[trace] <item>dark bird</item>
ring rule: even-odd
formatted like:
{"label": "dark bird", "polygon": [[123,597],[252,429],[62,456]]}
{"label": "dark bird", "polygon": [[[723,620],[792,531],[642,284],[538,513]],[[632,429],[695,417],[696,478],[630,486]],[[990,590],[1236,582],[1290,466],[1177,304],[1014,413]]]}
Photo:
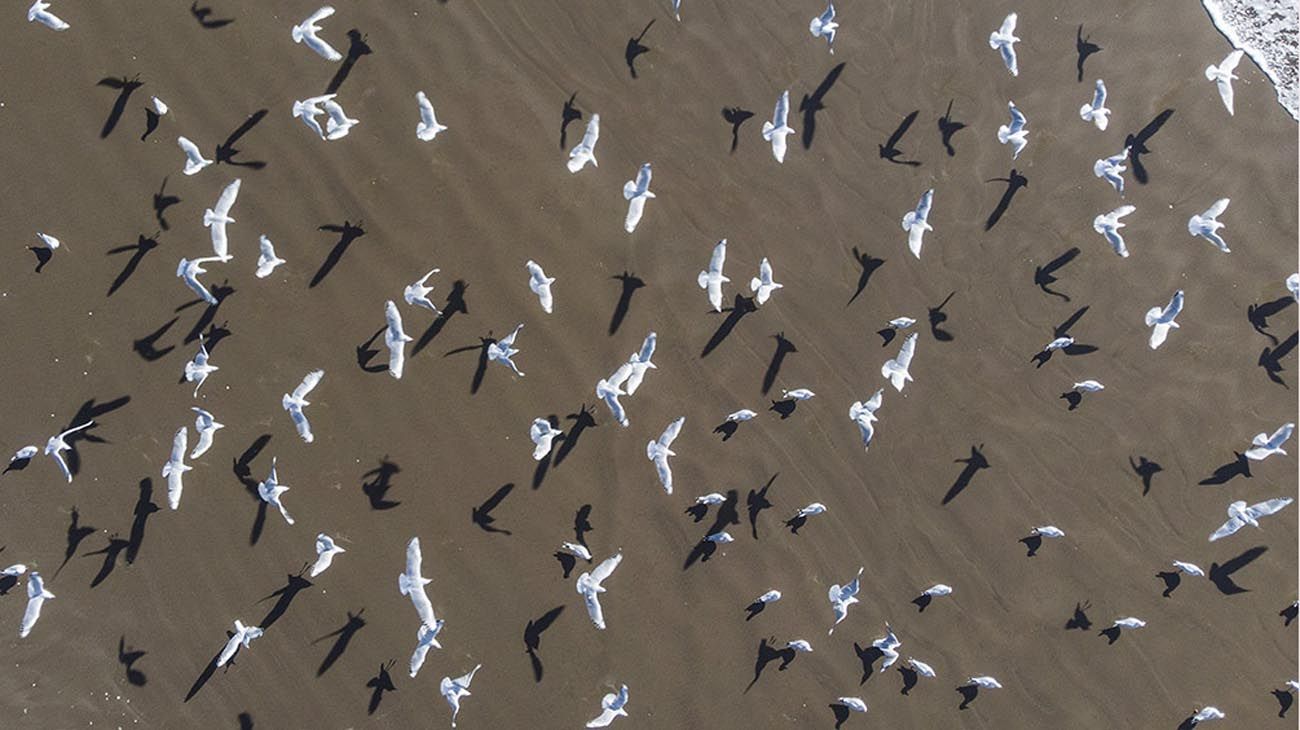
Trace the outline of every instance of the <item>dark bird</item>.
{"label": "dark bird", "polygon": [[955,150],[950,142],[955,133],[968,126],[964,123],[955,121],[951,119],[951,112],[953,104],[951,99],[944,116],[938,119],[938,127],[941,134],[942,143],[950,157],[955,155]]}
{"label": "dark bird", "polygon": [[199,7],[197,2],[193,2],[189,9],[191,13],[203,28],[208,29],[215,29],[223,27],[233,22],[234,18],[210,18],[214,11],[210,6]]}
{"label": "dark bird", "polygon": [[1079,24],[1076,33],[1077,69],[1078,73],[1077,78],[1077,82],[1082,82],[1083,78],[1084,63],[1089,56],[1104,49],[1099,46],[1090,42],[1089,38],[1082,35],[1083,24]]}
{"label": "dark bird", "polygon": [[907,115],[884,144],[878,145],[880,157],[893,163],[914,166],[920,166],[920,161],[897,159],[902,155],[902,151],[897,148],[897,144],[899,143],[919,114],[919,110],[915,110]]}

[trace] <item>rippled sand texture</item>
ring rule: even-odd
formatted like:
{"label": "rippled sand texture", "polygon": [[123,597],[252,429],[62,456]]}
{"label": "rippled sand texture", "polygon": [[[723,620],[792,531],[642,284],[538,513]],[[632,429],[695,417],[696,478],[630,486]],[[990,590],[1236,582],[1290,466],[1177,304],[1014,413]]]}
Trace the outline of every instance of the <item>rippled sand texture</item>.
{"label": "rippled sand texture", "polygon": [[[45,457],[0,479],[0,558],[39,568],[55,595],[29,639],[16,640],[25,582],[0,597],[0,694],[8,727],[239,727],[241,712],[258,728],[438,727],[449,719],[437,682],[483,663],[458,719],[462,728],[580,727],[618,683],[632,688],[625,728],[834,726],[833,698],[861,694],[871,712],[844,725],[931,728],[1174,727],[1204,703],[1223,708],[1238,728],[1282,724],[1271,690],[1296,675],[1296,627],[1278,614],[1296,599],[1297,507],[1210,545],[1228,502],[1295,495],[1296,456],[1274,457],[1219,485],[1199,485],[1259,433],[1296,418],[1296,305],[1272,314],[1284,388],[1256,364],[1270,340],[1252,329],[1246,308],[1279,300],[1297,263],[1296,131],[1261,72],[1243,62],[1231,119],[1202,71],[1229,49],[1197,5],[1041,2],[1020,7],[1020,77],[1012,78],[985,41],[1008,8],[952,2],[843,3],[835,55],[806,32],[817,2],[687,2],[679,24],[663,2],[342,2],[323,33],[342,48],[355,27],[373,52],[357,59],[338,97],[360,123],[345,140],[322,143],[290,115],[291,101],[323,92],[338,70],[288,38],[314,4],[213,1],[213,16],[235,22],[205,31],[180,3],[118,2],[58,6],[73,29],[56,34],[9,12],[0,58],[8,82],[0,92],[0,214],[9,237],[0,278],[0,445],[40,444],[91,399],[99,426],[77,445],[79,475],[66,486]],[[568,432],[593,390],[653,329],[659,333],[658,366],[627,404],[632,426],[620,429],[601,406],[536,485],[528,423],[551,413]],[[432,266],[439,305],[461,280],[465,307],[442,322],[402,305],[415,346],[400,382],[358,351],[382,325],[383,303]],[[209,250],[200,215],[236,175],[244,180],[230,228],[232,263],[211,265],[207,281],[234,289],[207,313],[174,276],[176,260]],[[864,453],[847,407],[882,386],[880,327],[900,314],[921,320],[908,390],[886,392],[871,453]],[[596,632],[553,553],[587,504],[595,556],[626,555],[602,598],[608,630]],[[1090,169],[1147,126],[1146,185],[1130,176],[1129,259],[1117,258],[1089,222],[1122,202]],[[768,256],[784,289],[756,313],[713,314],[694,280],[720,237],[728,237],[729,302]],[[448,624],[418,679],[406,676],[418,618],[395,584],[410,537],[421,537],[432,603]],[[188,475],[181,510],[167,511],[160,466],[195,403],[228,425]],[[898,671],[866,675],[855,649],[882,635],[884,621],[939,674],[903,695]],[[1029,116],[1030,144],[1013,167],[1028,180],[994,228],[984,231],[1013,163],[994,135],[1011,98]],[[735,491],[733,543],[682,569],[713,521],[682,514],[697,494]],[[233,146],[262,169],[219,164],[184,177],[178,133],[211,150],[259,110],[268,110]],[[318,440],[300,443],[278,400],[314,367],[327,371],[308,409]],[[659,489],[644,444],[682,414],[673,497]],[[621,185],[650,160],[656,194],[635,234],[623,233]],[[207,324],[230,330],[212,349],[215,372],[196,399],[178,378]],[[235,618],[270,627],[230,668],[201,679]],[[795,135],[784,165],[777,166],[758,129],[788,87]],[[493,363],[477,381],[481,340],[520,324],[520,380]],[[1164,348],[1149,351],[1143,313],[1184,288],[1187,307]],[[249,491],[276,456],[295,527],[259,510]],[[911,259],[898,221],[928,187],[937,189],[922,260]],[[1186,234],[1186,219],[1226,196],[1227,256]],[[133,252],[108,253],[160,230],[151,202],[165,180],[167,228],[118,291],[104,296]],[[563,164],[591,112],[602,115],[599,166],[570,176]],[[828,586],[848,580],[863,565],[861,601],[829,639]],[[349,550],[309,587],[287,579],[311,559],[318,530]],[[784,672],[773,661],[749,690],[761,639],[812,641]],[[1104,134],[1078,119],[1096,76],[1107,80],[1114,119]],[[1157,574],[1177,558],[1216,568],[1219,583],[1188,578],[1166,599]],[[449,130],[428,145],[415,140],[416,90],[426,91]],[[1029,362],[1064,321],[1093,353]],[[554,315],[544,315],[526,286],[528,258],[556,277]],[[138,74],[140,83],[111,134],[99,137],[119,92],[97,81]],[[261,232],[290,263],[263,281],[252,277]],[[525,625],[563,607],[540,637],[541,682],[524,647]],[[914,109],[918,117],[896,146],[918,167],[885,162],[877,149]],[[818,392],[784,421],[767,409],[784,386]],[[38,229],[65,241],[39,275],[28,250]],[[1029,559],[1020,538],[1044,522],[1068,532]],[[963,710],[956,684],[974,673],[1002,680]],[[1035,270],[1075,247],[1080,253],[1055,272],[1055,297],[1034,286]],[[1059,394],[1086,377],[1107,385],[1071,412]],[[713,427],[742,406],[762,412],[724,443]],[[1128,614],[1150,622],[1111,645],[1096,632]],[[143,144],[144,106],[155,93],[173,108]],[[781,522],[812,500],[830,507],[793,535]],[[611,336],[624,272],[643,282]],[[910,600],[934,581],[956,587],[920,614]],[[1100,47],[1076,82],[1076,27]],[[744,606],[771,587],[786,597],[746,623]],[[60,573],[72,507],[86,536]],[[734,153],[723,107],[751,110]],[[322,277],[345,221],[364,229]],[[950,103],[959,131],[946,155],[936,123]],[[746,495],[765,486],[771,506],[749,526]],[[1130,464],[1141,456],[1161,464],[1147,492]],[[574,94],[584,117],[560,131],[563,103]],[[975,446],[988,463],[955,489]],[[633,80],[623,51],[645,30]],[[470,520],[493,496],[491,533]],[[858,296],[862,256],[881,261]],[[1066,630],[1079,603],[1092,629]],[[767,393],[763,384],[777,348],[784,354]],[[821,86],[819,112],[796,111]],[[139,500],[144,480],[160,513]],[[126,668],[117,655],[145,651]]]}

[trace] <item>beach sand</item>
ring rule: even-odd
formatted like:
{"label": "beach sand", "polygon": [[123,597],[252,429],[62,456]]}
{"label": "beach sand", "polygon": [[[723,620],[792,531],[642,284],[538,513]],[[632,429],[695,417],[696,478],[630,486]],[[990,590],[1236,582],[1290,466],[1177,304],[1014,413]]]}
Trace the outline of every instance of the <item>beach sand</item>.
{"label": "beach sand", "polygon": [[[1246,308],[1284,297],[1283,279],[1297,269],[1297,131],[1258,68],[1243,62],[1230,118],[1202,70],[1231,50],[1196,4],[1043,2],[1020,8],[1020,77],[1012,78],[985,42],[1008,8],[967,2],[842,3],[834,56],[805,30],[816,3],[688,0],[679,24],[663,2],[340,2],[323,35],[343,49],[351,27],[370,45],[339,87],[339,101],[360,123],[345,140],[322,143],[289,114],[292,101],[323,92],[338,69],[288,38],[314,4],[213,1],[228,27],[203,30],[183,5],[123,1],[55,7],[73,29],[59,34],[11,17],[0,57],[8,83],[0,93],[0,215],[10,236],[1,279],[0,445],[41,444],[93,398],[98,442],[80,441],[77,480],[66,486],[46,457],[0,479],[0,563],[27,562],[56,594],[29,639],[17,640],[25,580],[0,597],[0,707],[6,727],[441,727],[449,718],[437,681],[482,665],[458,719],[462,728],[574,728],[597,715],[602,694],[629,684],[627,728],[833,727],[835,697],[860,694],[871,710],[844,727],[1172,728],[1205,703],[1224,709],[1235,727],[1285,727],[1271,690],[1297,675],[1296,631],[1278,613],[1297,599],[1297,508],[1211,545],[1227,503],[1295,494],[1297,457],[1275,456],[1221,485],[1199,485],[1259,433],[1297,419],[1295,354],[1273,384],[1256,362],[1270,340],[1251,329]],[[551,413],[569,431],[594,387],[656,330],[656,360],[621,429],[603,408],[536,485],[527,425]],[[438,304],[462,281],[465,309],[442,322],[402,304],[407,330],[419,340],[401,381],[358,367],[358,350],[382,325],[383,302],[433,266]],[[1122,202],[1090,169],[1168,108],[1174,112],[1146,143],[1147,185],[1129,177],[1128,259],[1117,258],[1089,222]],[[234,176],[244,180],[230,228],[232,263],[210,265],[206,281],[234,289],[211,314],[174,277],[175,261],[209,251],[201,214]],[[878,367],[898,351],[874,333],[901,314],[919,319],[913,381],[901,395],[887,388],[871,452],[865,454],[847,408],[884,385]],[[601,599],[609,629],[597,631],[554,553],[588,504],[594,555],[625,554]],[[713,314],[694,278],[726,236],[729,303],[768,256],[785,288],[755,313]],[[447,626],[417,679],[406,676],[419,619],[395,585],[410,537],[421,537],[431,600]],[[195,404],[227,425],[188,475],[180,511],[169,512],[160,468]],[[897,670],[866,676],[856,649],[881,636],[888,620],[912,655],[938,670],[905,695]],[[734,543],[683,569],[718,512],[697,523],[682,512],[699,493],[736,491]],[[263,169],[218,164],[184,177],[178,134],[210,151],[258,110],[268,111],[234,146]],[[575,107],[602,115],[599,166],[570,176],[563,164],[586,119],[560,130],[562,104],[576,91]],[[232,468],[246,451],[252,485],[277,461],[294,527],[271,510],[255,539],[258,503]],[[206,323],[230,330],[212,349],[215,372],[195,400],[178,378]],[[315,367],[326,371],[308,410],[317,441],[302,444],[278,401]],[[659,487],[644,444],[683,414],[672,497]],[[522,324],[518,377],[491,363],[474,393],[480,341]],[[634,235],[623,232],[621,185],[650,160],[656,195]],[[150,202],[166,180],[168,229],[111,298],[104,295],[132,253],[107,253],[161,229]],[[228,668],[199,681],[235,619],[272,626]],[[791,90],[791,150],[778,166],[758,129],[782,90]],[[1231,256],[1187,235],[1186,219],[1222,196]],[[1187,306],[1164,347],[1150,351],[1142,315],[1183,288]],[[898,221],[928,187],[937,190],[922,259],[912,259]],[[276,594],[311,558],[319,530],[349,551],[301,591]],[[1166,599],[1156,574],[1175,560],[1242,567],[1217,583],[1189,577]],[[816,648],[753,683],[759,643],[799,638]],[[1030,143],[1018,161],[994,139],[1010,98],[1029,116]],[[831,637],[827,588],[850,578],[863,565],[861,600]],[[1077,117],[1099,76],[1110,88],[1111,127],[1103,134]],[[426,91],[448,131],[428,145],[415,140],[416,90]],[[141,82],[112,133],[99,137],[118,92],[98,80],[138,74]],[[544,315],[526,286],[528,258],[555,277],[555,314]],[[1029,361],[1082,308],[1069,333],[1096,352]],[[1012,167],[1029,180],[991,232],[983,228]],[[889,164],[876,150],[913,109],[920,114],[897,146],[920,166]],[[526,623],[563,607],[540,639],[540,683],[522,642]],[[1057,273],[1056,298],[1034,286],[1034,270],[1077,246],[1081,253]],[[262,281],[252,275],[262,232],[289,263]],[[365,229],[317,285],[311,284],[348,221]],[[786,420],[767,409],[785,387],[817,391]],[[32,273],[35,229],[65,242],[40,274]],[[1019,539],[1041,523],[1067,531],[1029,559]],[[1003,682],[962,709],[957,684],[984,673]],[[138,550],[92,588],[112,537]],[[1086,377],[1107,385],[1070,412],[1059,394]],[[72,508],[91,533],[60,572]],[[616,332],[609,333],[625,272],[642,280]],[[139,141],[150,94],[172,106],[148,141]],[[725,442],[712,429],[742,406],[761,412]],[[1096,632],[1130,614],[1150,623],[1110,644]],[[781,522],[813,500],[830,507],[793,535]],[[989,463],[944,505],[974,446]],[[493,511],[492,534],[471,522],[471,510],[512,483]],[[1077,25],[1101,47],[1076,82]],[[947,156],[936,123],[950,102],[960,130]],[[921,613],[909,601],[935,581],[956,587]],[[812,120],[795,109],[842,63]],[[722,107],[752,110],[734,151]],[[1270,333],[1294,343],[1295,305],[1270,319]],[[362,490],[382,461],[398,467],[387,493]],[[770,587],[785,596],[747,623],[743,608]],[[349,615],[360,616],[341,656],[319,673]],[[749,524],[745,497],[768,484],[770,507]],[[652,19],[636,69],[632,79],[622,52]],[[1148,493],[1129,463],[1140,456],[1161,464]],[[859,296],[856,252],[883,260]],[[765,393],[778,334],[793,344]],[[1085,606],[1091,630],[1066,630],[1077,603]],[[395,690],[371,696],[385,662]],[[118,646],[147,652],[125,671]],[[143,481],[161,512],[138,508]]]}

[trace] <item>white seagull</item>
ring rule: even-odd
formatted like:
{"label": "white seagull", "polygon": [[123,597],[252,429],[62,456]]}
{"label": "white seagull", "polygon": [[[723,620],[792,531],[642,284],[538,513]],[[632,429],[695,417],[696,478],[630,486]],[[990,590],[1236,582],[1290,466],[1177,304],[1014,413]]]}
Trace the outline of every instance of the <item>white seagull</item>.
{"label": "white seagull", "polygon": [[331,99],[324,102],[323,107],[329,118],[326,125],[326,140],[336,140],[346,136],[352,127],[359,123],[358,119],[348,118],[341,105]]}
{"label": "white seagull", "polygon": [[897,357],[886,362],[882,367],[881,372],[883,377],[887,378],[896,390],[901,392],[906,382],[914,380],[908,371],[914,354],[918,333],[912,333],[905,340]]}
{"label": "white seagull", "polygon": [[590,550],[584,545],[567,541],[561,543],[561,548],[568,551],[574,555],[581,558],[590,563],[593,559]]}
{"label": "white seagull", "polygon": [[276,465],[276,457],[273,457],[270,472],[266,480],[258,483],[257,488],[259,497],[265,502],[278,508],[286,522],[290,525],[294,524],[294,520],[287,511],[281,500],[283,493],[289,491],[289,487],[281,485],[278,481],[278,477]]}
{"label": "white seagull", "polygon": [[1244,455],[1251,460],[1263,460],[1272,455],[1276,454],[1287,455],[1282,448],[1283,444],[1291,437],[1295,427],[1295,423],[1286,423],[1274,431],[1271,435],[1261,432],[1252,439],[1252,448],[1245,451]]}
{"label": "white seagull", "polygon": [[705,536],[705,540],[716,544],[724,544],[734,542],[735,538],[725,531],[722,531]]}
{"label": "white seagull", "polygon": [[879,670],[883,672],[898,660],[899,656],[897,649],[901,644],[901,642],[894,633],[888,622],[886,622],[886,636],[880,638],[872,642],[872,646],[880,651],[885,658]]}
{"label": "white seagull", "polygon": [[21,623],[19,634],[20,638],[26,638],[30,633],[39,618],[43,604],[48,599],[56,598],[54,594],[44,588],[44,583],[39,572],[33,571],[28,575],[27,590],[28,600]]}
{"label": "white seagull", "polygon": [[787,125],[789,105],[789,93],[786,89],[778,99],[775,106],[772,120],[764,122],[761,133],[763,138],[771,143],[773,156],[779,163],[783,163],[787,147],[786,137],[796,131]]}
{"label": "white seagull", "polygon": [[1097,79],[1095,83],[1094,95],[1091,103],[1086,103],[1080,107],[1080,116],[1084,121],[1093,123],[1099,130],[1104,131],[1107,127],[1111,110],[1105,106],[1107,95],[1106,87],[1103,80]]}
{"label": "white seagull", "polygon": [[657,440],[649,441],[646,448],[647,458],[654,463],[662,486],[669,495],[673,493],[673,477],[668,458],[677,454],[669,448],[680,432],[685,420],[684,415],[670,423]]}
{"label": "white seagull", "polygon": [[261,235],[259,239],[259,257],[257,261],[257,266],[255,274],[258,278],[266,278],[279,266],[287,262],[283,259],[278,257],[275,251],[272,241],[265,235]]}
{"label": "white seagull", "polygon": [[188,176],[195,174],[207,166],[213,164],[213,161],[204,158],[198,146],[184,136],[180,136],[177,141],[180,147],[186,155],[186,163],[183,170],[184,174]]}
{"label": "white seagull", "polygon": [[1213,542],[1233,534],[1243,527],[1248,524],[1260,529],[1258,519],[1275,513],[1292,503],[1293,498],[1275,498],[1247,506],[1245,501],[1235,501],[1228,506],[1227,511],[1229,519],[1210,535],[1209,541]]}
{"label": "white seagull", "polygon": [[748,409],[741,409],[739,410],[727,415],[725,421],[727,422],[736,423],[743,422],[754,419],[758,415],[755,411]]}
{"label": "white seagull", "polygon": [[1014,76],[1018,76],[1018,66],[1016,52],[1014,46],[1020,39],[1014,35],[1017,21],[1017,13],[1010,13],[1004,20],[998,30],[994,31],[989,38],[989,44],[991,48],[998,50],[1007,69]]}
{"label": "white seagull", "polygon": [[861,698],[844,696],[846,697],[838,697],[836,701],[848,709],[855,712],[862,713],[866,713],[868,710],[866,703]]}
{"label": "white seagull", "polygon": [[1205,75],[1208,80],[1215,82],[1224,105],[1230,115],[1234,115],[1234,95],[1232,81],[1238,78],[1233,72],[1238,65],[1243,55],[1243,50],[1233,50],[1219,65],[1209,65],[1205,70]]}
{"label": "white seagull", "polygon": [[410,677],[415,677],[423,664],[430,648],[443,648],[436,638],[444,624],[444,620],[438,620],[434,628],[421,624],[417,631],[417,643],[410,660],[409,671]]}
{"label": "white seagull", "polygon": [[240,620],[234,620],[234,634],[230,637],[217,658],[216,667],[224,667],[236,653],[241,645],[245,648],[249,648],[253,639],[261,637],[265,631],[260,627],[245,627]]}
{"label": "white seagull", "polygon": [[345,548],[339,547],[330,536],[322,532],[315,537],[315,548],[317,557],[310,570],[309,577],[316,577],[330,567],[335,555],[346,552]]}
{"label": "white seagull", "polygon": [[1114,621],[1111,628],[1132,629],[1138,629],[1146,626],[1146,621],[1135,617],[1124,617]]}
{"label": "white seagull", "polygon": [[805,401],[815,397],[816,394],[811,390],[806,388],[798,388],[794,389],[782,389],[782,395],[784,399],[800,401]]}
{"label": "white seagull", "polygon": [[405,354],[405,344],[415,339],[404,332],[400,314],[393,300],[387,300],[385,304],[385,316],[386,322],[385,343],[389,350],[388,373],[397,379],[401,379],[403,373]]}
{"label": "white seagull", "polygon": [[1287,289],[1297,301],[1300,301],[1300,272],[1289,275],[1285,281],[1285,285]]}
{"label": "white seagull", "polygon": [[833,45],[838,25],[834,20],[835,16],[834,2],[830,2],[824,12],[811,20],[809,28],[811,35],[815,38],[826,37],[830,53],[834,53]]}
{"label": "white seagull", "polygon": [[317,386],[324,374],[324,370],[316,370],[308,373],[291,394],[282,394],[282,407],[289,413],[299,435],[304,442],[311,443],[314,439],[309,422],[306,417],[303,409],[311,403],[305,397]]}
{"label": "white seagull", "polygon": [[430,310],[436,315],[441,315],[440,309],[426,296],[434,289],[425,282],[434,274],[440,272],[440,268],[434,268],[428,272],[415,282],[405,287],[403,295],[405,301],[408,305],[425,307]]}
{"label": "white seagull", "polygon": [[1050,525],[1034,527],[1030,530],[1030,535],[1052,538],[1060,538],[1065,536],[1065,532],[1056,526]]}
{"label": "white seagull", "polygon": [[624,225],[625,230],[629,233],[633,232],[637,226],[643,214],[646,200],[657,196],[648,189],[652,178],[651,163],[645,163],[640,167],[635,180],[626,181],[623,190],[623,196],[629,203]]}
{"label": "white seagull", "polygon": [[520,371],[511,358],[520,352],[514,345],[514,341],[524,324],[520,323],[508,336],[488,345],[487,352],[487,357],[489,361],[499,362],[510,367],[517,376],[524,377],[524,373]]}
{"label": "white seagull", "polygon": [[870,443],[874,435],[874,423],[877,419],[875,412],[881,407],[883,396],[883,389],[879,389],[866,401],[855,401],[851,406],[849,412],[850,419],[858,425],[863,442],[864,450],[869,450]]}
{"label": "white seagull", "polygon": [[752,603],[759,604],[765,604],[772,603],[781,599],[782,598],[782,594],[779,590],[771,589],[756,598]]}
{"label": "white seagull", "polygon": [[42,24],[53,30],[58,31],[66,30],[71,26],[57,16],[47,10],[50,6],[50,3],[43,0],[36,0],[28,10],[27,15],[28,22],[37,22]]}
{"label": "white seagull", "polygon": [[813,653],[813,648],[808,640],[798,639],[787,642],[786,648],[800,652]]}
{"label": "white seagull", "polygon": [[207,273],[206,269],[202,268],[202,264],[216,259],[212,257],[193,259],[182,258],[178,264],[176,276],[183,279],[185,284],[204,301],[210,305],[216,305],[219,300],[199,281],[198,276]]}
{"label": "white seagull", "polygon": [[1196,577],[1205,577],[1205,572],[1197,565],[1187,562],[1175,560],[1171,564],[1185,574]]}
{"label": "white seagull", "polygon": [[726,499],[724,495],[718,492],[712,492],[696,498],[695,503],[697,505],[713,505],[720,504],[726,501]]}
{"label": "white seagull", "polygon": [[1002,685],[994,678],[990,676],[972,676],[967,679],[966,686],[976,686],[987,689],[998,688],[1002,688]]}
{"label": "white seagull", "polygon": [[922,195],[915,209],[907,212],[902,219],[901,223],[902,227],[908,234],[908,247],[915,257],[919,260],[925,232],[934,229],[928,223],[928,216],[930,211],[934,190],[930,189]]}
{"label": "white seagull", "polygon": [[918,675],[929,678],[936,678],[936,672],[931,666],[924,662],[917,660],[912,657],[908,657],[907,662],[916,672]]}
{"label": "white seagull", "polygon": [[760,263],[759,276],[752,278],[750,284],[751,292],[755,293],[757,304],[762,305],[766,303],[774,291],[785,286],[773,280],[773,271],[768,259],[764,257]]}
{"label": "white seagull", "polygon": [[1001,144],[1012,144],[1013,160],[1018,158],[1018,156],[1027,144],[1028,131],[1025,127],[1028,121],[1012,101],[1008,103],[1011,120],[1008,125],[1001,125],[997,131],[997,139]]}
{"label": "white seagull", "polygon": [[610,411],[612,418],[623,427],[628,427],[630,422],[618,397],[628,394],[621,387],[631,376],[634,366],[630,363],[624,363],[609,377],[598,380],[595,390],[597,397],[602,400]]}
{"label": "white seagull", "polygon": [[60,240],[53,236],[38,231],[36,235],[48,249],[52,252],[58,249],[61,244]]}
{"label": "white seagull", "polygon": [[200,334],[200,349],[195,355],[193,359],[185,364],[183,371],[185,381],[197,383],[192,397],[197,397],[198,391],[211,373],[220,370],[218,366],[210,364],[210,356],[205,344],[204,339]]}
{"label": "white seagull", "polygon": [[292,27],[291,36],[295,43],[302,43],[328,61],[337,62],[343,60],[343,55],[317,35],[321,29],[318,23],[334,14],[335,10],[332,6],[327,5],[320,8],[299,24]]}
{"label": "white seagull", "polygon": [[1123,163],[1127,160],[1131,147],[1125,147],[1121,153],[1102,159],[1098,159],[1094,164],[1093,172],[1096,177],[1104,179],[1122,196],[1124,192],[1124,182],[1123,173],[1128,169]]}
{"label": "white seagull", "polygon": [[67,436],[95,425],[93,420],[69,429],[49,438],[44,449],[44,454],[53,457],[69,484],[72,480],[72,474],[63,456],[63,452],[72,448],[65,440]]}
{"label": "white seagull", "polygon": [[1074,383],[1071,390],[1078,392],[1096,392],[1104,389],[1104,385],[1097,381],[1092,379]]}
{"label": "white seagull", "polygon": [[639,388],[648,369],[657,369],[657,365],[651,361],[657,342],[657,334],[652,330],[643,341],[640,351],[632,354],[628,362],[632,369],[626,384],[626,395],[632,395]]}
{"label": "white seagull", "polygon": [[183,490],[183,473],[194,468],[184,463],[187,448],[188,432],[187,427],[183,426],[174,434],[169,460],[162,467],[161,474],[167,481],[167,490],[169,506],[173,510],[178,509]]}
{"label": "white seagull", "polygon": [[327,94],[319,96],[312,97],[299,101],[294,101],[292,107],[292,117],[299,118],[322,139],[326,139],[326,133],[315,117],[325,113],[321,106],[325,102],[333,99],[336,94]]}
{"label": "white seagull", "polygon": [[1156,349],[1164,343],[1171,328],[1180,328],[1175,319],[1182,311],[1184,303],[1184,294],[1181,289],[1176,291],[1169,302],[1164,308],[1154,307],[1147,311],[1145,315],[1145,322],[1147,326],[1152,327],[1149,343],[1151,349]]}
{"label": "white seagull", "polygon": [[431,141],[440,133],[448,129],[437,121],[433,106],[424,91],[418,91],[416,97],[419,108],[421,119],[417,124],[417,138],[423,141]]}
{"label": "white seagull", "polygon": [[912,326],[916,323],[916,319],[904,316],[903,316],[891,320],[887,323],[890,328],[896,330],[906,329]]}
{"label": "white seagull", "polygon": [[242,180],[237,178],[226,187],[213,207],[204,210],[202,221],[204,226],[209,228],[211,240],[216,258],[224,263],[232,258],[228,252],[228,243],[226,225],[235,221],[229,214],[237,198]]}
{"label": "white seagull", "polygon": [[1207,210],[1200,214],[1191,216],[1188,221],[1187,228],[1190,235],[1202,237],[1211,243],[1224,253],[1230,253],[1230,248],[1217,231],[1225,225],[1217,219],[1226,209],[1231,201],[1228,197],[1216,200]]}
{"label": "white seagull", "polygon": [[452,709],[451,727],[456,727],[456,717],[459,711],[461,698],[472,694],[468,688],[475,674],[483,665],[478,664],[470,672],[455,679],[444,677],[440,683],[440,692]]}
{"label": "white seagull", "polygon": [[40,449],[34,445],[29,445],[20,448],[16,451],[9,461],[10,464],[20,460],[29,460],[40,453]]}
{"label": "white seagull", "polygon": [[553,310],[553,298],[551,286],[556,279],[552,277],[547,277],[542,267],[530,259],[525,265],[529,275],[529,287],[538,297],[544,313],[551,314]]}
{"label": "white seagull", "polygon": [[846,618],[849,606],[860,601],[855,597],[859,591],[860,578],[864,570],[861,566],[854,580],[843,586],[834,583],[829,590],[828,595],[835,619],[828,635],[832,634],[836,625]]}
{"label": "white seagull", "polygon": [[938,583],[926,589],[921,594],[926,596],[935,597],[950,595],[953,591],[952,587],[942,583]]}
{"label": "white seagull", "polygon": [[602,711],[599,716],[587,722],[585,728],[601,728],[606,727],[612,723],[615,718],[622,716],[628,716],[625,707],[628,700],[628,685],[622,685],[618,693],[607,693],[601,700]]}
{"label": "white seagull", "polygon": [[1122,236],[1118,230],[1126,226],[1120,219],[1136,211],[1136,207],[1132,205],[1123,205],[1107,213],[1096,216],[1093,221],[1093,227],[1096,232],[1103,235],[1118,255],[1126,258],[1129,254]]}
{"label": "white seagull", "polygon": [[819,502],[814,502],[798,510],[795,514],[793,519],[806,518],[814,515],[821,514],[827,511],[827,507],[823,504]]}
{"label": "white seagull", "polygon": [[551,451],[555,437],[561,435],[562,431],[554,428],[548,419],[542,418],[535,418],[529,429],[530,438],[535,445],[533,452],[533,459],[541,462]]}
{"label": "white seagull", "polygon": [[598,596],[606,590],[602,585],[603,581],[609,577],[623,559],[620,551],[596,566],[592,571],[582,573],[578,578],[576,584],[576,592],[583,596],[590,618],[598,630],[604,630],[606,626]]}
{"label": "white seagull", "polygon": [[568,170],[572,173],[578,173],[589,161],[593,166],[598,167],[598,162],[594,154],[594,150],[599,138],[600,114],[593,114],[587,124],[583,139],[569,151],[569,158],[566,164]]}
{"label": "white seagull", "polygon": [[697,276],[697,282],[700,288],[706,290],[710,304],[716,312],[721,312],[723,303],[722,284],[731,280],[722,274],[725,261],[727,239],[723,238],[717,243],[712,252],[708,269],[700,272]]}
{"label": "white seagull", "polygon": [[1213,720],[1226,718],[1226,714],[1217,708],[1212,706],[1208,706],[1195,712],[1191,719],[1191,723],[1193,726],[1207,720]]}
{"label": "white seagull", "polygon": [[169,111],[169,106],[156,96],[151,96],[151,103],[155,111],[160,117],[166,115]]}
{"label": "white seagull", "polygon": [[436,627],[438,623],[431,603],[427,595],[425,587],[431,580],[422,576],[422,555],[418,536],[413,538],[409,541],[406,551],[405,571],[398,578],[399,593],[409,596],[424,626]]}

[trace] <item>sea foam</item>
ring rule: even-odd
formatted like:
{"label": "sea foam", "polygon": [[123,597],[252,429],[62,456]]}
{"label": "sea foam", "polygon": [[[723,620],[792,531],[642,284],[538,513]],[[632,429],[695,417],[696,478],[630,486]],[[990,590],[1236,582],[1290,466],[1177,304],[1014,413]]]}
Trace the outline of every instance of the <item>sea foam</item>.
{"label": "sea foam", "polygon": [[1297,88],[1300,63],[1300,14],[1295,0],[1200,0],[1217,28],[1235,48],[1243,50],[1267,76],[1275,87],[1278,101],[1295,120],[1300,121],[1300,101]]}

